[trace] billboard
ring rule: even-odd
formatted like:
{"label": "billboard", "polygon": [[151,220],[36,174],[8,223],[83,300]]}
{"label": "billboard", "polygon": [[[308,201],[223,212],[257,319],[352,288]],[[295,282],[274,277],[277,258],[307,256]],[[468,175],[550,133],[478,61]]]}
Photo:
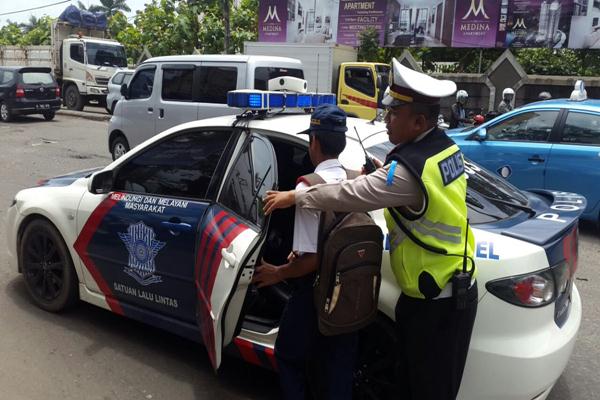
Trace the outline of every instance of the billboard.
{"label": "billboard", "polygon": [[259,41],[301,43],[335,43],[353,46],[359,46],[359,33],[368,28],[375,28],[379,33],[379,45],[391,47],[427,47],[518,48],[527,47],[570,48],[600,48],[600,0],[259,0]]}

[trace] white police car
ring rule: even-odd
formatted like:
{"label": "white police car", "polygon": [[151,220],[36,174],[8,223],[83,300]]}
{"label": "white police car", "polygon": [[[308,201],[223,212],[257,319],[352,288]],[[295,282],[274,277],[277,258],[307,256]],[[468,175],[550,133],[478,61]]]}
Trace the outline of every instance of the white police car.
{"label": "white police car", "polygon": [[[306,136],[296,134],[309,126],[309,114],[264,114],[244,117],[227,116],[182,124],[148,140],[101,170],[85,171],[46,180],[38,187],[19,191],[8,211],[7,236],[10,258],[22,274],[32,298],[43,310],[60,311],[79,299],[203,343],[215,368],[221,363],[224,349],[251,363],[275,369],[273,350],[280,318],[289,293],[285,283],[259,290],[250,284],[254,267],[261,256],[273,263],[282,263],[291,248],[293,210],[279,210],[268,220],[261,211],[264,192],[276,186],[283,190],[293,188],[297,177],[312,170],[307,153]],[[467,201],[476,241],[476,260],[479,266],[479,307],[465,373],[459,395],[460,399],[544,399],[567,365],[581,321],[581,301],[573,279],[577,264],[578,233],[576,220],[585,207],[585,200],[576,194],[544,191],[522,192],[472,163],[466,163],[469,187]],[[362,333],[360,359],[355,375],[357,398],[392,398],[395,392],[393,374],[394,308],[399,292],[389,266],[389,255],[385,251],[378,320]],[[381,159],[390,148],[384,125],[349,118],[348,144],[340,159],[347,168],[359,169],[366,159],[355,134],[355,126],[369,152]],[[260,110],[283,100],[265,93],[232,93],[231,105]],[[382,212],[374,212],[375,219],[386,231]],[[300,99],[283,98],[288,105],[297,105]]]}

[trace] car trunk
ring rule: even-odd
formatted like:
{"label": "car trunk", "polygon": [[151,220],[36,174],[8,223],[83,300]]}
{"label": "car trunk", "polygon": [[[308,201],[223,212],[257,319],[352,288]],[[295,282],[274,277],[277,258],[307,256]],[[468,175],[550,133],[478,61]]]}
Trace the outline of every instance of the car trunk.
{"label": "car trunk", "polygon": [[24,92],[24,97],[27,99],[44,100],[52,100],[56,98],[56,89],[58,86],[56,82],[50,73],[50,68],[22,68],[20,71],[19,86]]}

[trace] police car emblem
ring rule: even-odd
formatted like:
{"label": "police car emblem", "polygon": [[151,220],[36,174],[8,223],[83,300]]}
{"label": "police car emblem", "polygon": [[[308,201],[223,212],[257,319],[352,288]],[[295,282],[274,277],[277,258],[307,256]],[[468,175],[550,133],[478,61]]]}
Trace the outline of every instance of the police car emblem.
{"label": "police car emblem", "polygon": [[129,253],[128,267],[123,270],[141,285],[145,286],[162,281],[162,277],[154,274],[156,269],[154,260],[159,251],[164,247],[166,243],[161,241],[155,240],[155,234],[152,228],[147,226],[141,221],[129,226],[127,233],[119,233],[119,236],[124,243]]}

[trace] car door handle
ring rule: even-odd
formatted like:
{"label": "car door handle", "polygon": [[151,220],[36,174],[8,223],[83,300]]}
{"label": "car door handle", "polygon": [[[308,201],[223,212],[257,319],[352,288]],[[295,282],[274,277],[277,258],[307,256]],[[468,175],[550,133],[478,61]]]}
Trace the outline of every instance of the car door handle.
{"label": "car door handle", "polygon": [[531,162],[544,162],[544,159],[542,158],[538,155],[535,155],[527,159]]}
{"label": "car door handle", "polygon": [[181,222],[162,221],[161,226],[167,229],[173,233],[176,232],[190,232],[192,231],[192,227],[191,225],[186,223]]}
{"label": "car door handle", "polygon": [[154,110],[152,107],[148,107],[147,110],[148,114],[152,114]]}
{"label": "car door handle", "polygon": [[159,118],[162,119],[164,118],[165,110],[162,108],[160,108],[159,111]]}
{"label": "car door handle", "polygon": [[234,254],[233,253],[233,246],[231,245],[227,248],[222,248],[221,253],[222,257],[225,262],[225,268],[231,268],[235,266],[237,260]]}

